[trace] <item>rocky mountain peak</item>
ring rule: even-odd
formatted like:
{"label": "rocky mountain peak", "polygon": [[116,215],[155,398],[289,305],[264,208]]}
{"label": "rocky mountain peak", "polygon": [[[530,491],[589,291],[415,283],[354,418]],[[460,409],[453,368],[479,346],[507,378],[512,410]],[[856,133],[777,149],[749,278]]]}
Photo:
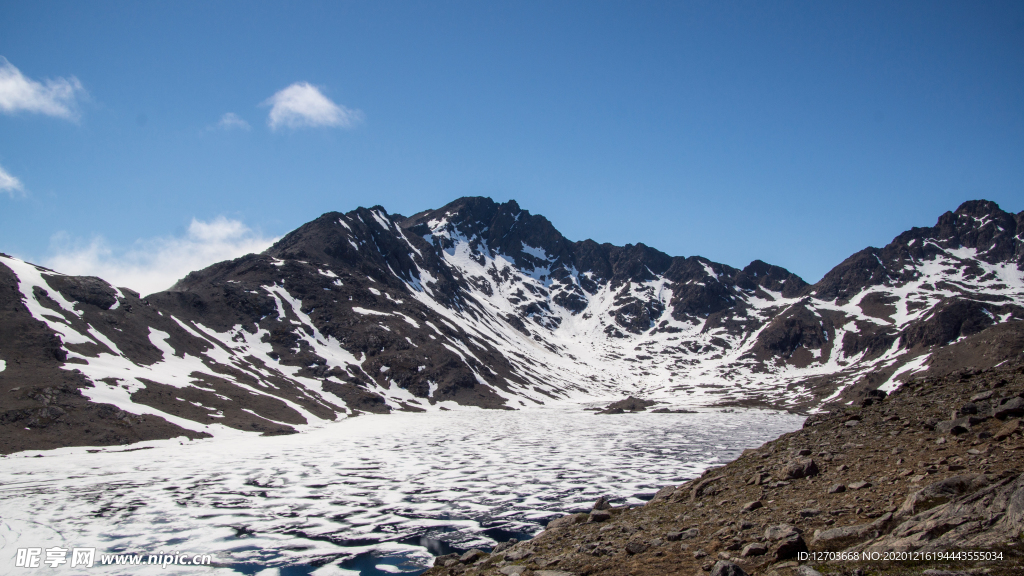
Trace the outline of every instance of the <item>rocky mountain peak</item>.
{"label": "rocky mountain peak", "polygon": [[[79,386],[84,402],[107,403],[121,412],[163,418],[160,434],[215,434],[220,427],[278,433],[356,413],[453,409],[460,405],[513,409],[553,402],[628,395],[690,405],[765,405],[806,408],[867,389],[890,388],[923,367],[935,350],[990,327],[1024,319],[1024,274],[1019,270],[1021,215],[1007,214],[991,202],[972,202],[942,216],[935,227],[910,229],[883,248],[867,248],[845,260],[812,287],[786,269],[756,259],[741,270],[698,256],[671,256],[641,242],[619,246],[592,240],[568,241],[549,220],[510,202],[471,196],[406,218],[378,206],[325,214],[287,234],[265,252],[223,262],[187,275],[171,289],[144,298],[96,279],[64,276],[0,254],[0,394],[36,387]],[[4,430],[20,439],[22,415],[31,413],[35,395],[16,391],[17,412]],[[31,342],[46,342],[45,360],[31,371],[8,352],[35,349]],[[69,421],[90,421],[88,411]]]}
{"label": "rocky mountain peak", "polygon": [[511,258],[519,269],[558,268],[570,265],[572,248],[571,243],[544,217],[522,209],[514,200],[499,204],[489,198],[479,197],[463,197],[439,209],[424,211],[403,221],[401,226],[417,235],[438,243],[443,249],[451,249],[459,238],[469,242],[473,251],[493,255],[501,255]]}
{"label": "rocky mountain peak", "polygon": [[760,260],[754,260],[743,269],[736,274],[735,281],[737,285],[746,290],[755,290],[759,287],[775,292],[779,292],[784,298],[793,298],[805,293],[809,286],[803,279],[784,268],[766,263]]}
{"label": "rocky mountain peak", "polygon": [[1014,261],[1019,265],[1024,264],[1024,239],[1021,234],[1024,230],[1024,212],[1014,214],[1003,211],[996,203],[984,200],[976,200],[963,203],[955,212],[943,214],[934,229],[934,237],[946,248],[954,249],[959,248],[975,249],[979,259],[989,263]]}
{"label": "rocky mountain peak", "polygon": [[999,218],[1003,217],[1008,214],[1002,210],[997,203],[987,200],[970,200],[962,203],[953,213],[957,215],[965,215],[977,218],[982,218],[986,217]]}
{"label": "rocky mountain peak", "polygon": [[996,203],[984,200],[964,202],[956,211],[943,213],[933,227],[915,227],[901,234],[882,249],[869,247],[853,255],[831,271],[813,287],[812,292],[822,298],[844,302],[854,295],[871,286],[904,286],[921,278],[924,273],[921,269],[929,262],[961,267],[968,278],[985,277],[986,271],[980,263],[995,265],[1013,265],[1019,270],[1024,270],[1024,212],[1015,215],[1001,210]]}

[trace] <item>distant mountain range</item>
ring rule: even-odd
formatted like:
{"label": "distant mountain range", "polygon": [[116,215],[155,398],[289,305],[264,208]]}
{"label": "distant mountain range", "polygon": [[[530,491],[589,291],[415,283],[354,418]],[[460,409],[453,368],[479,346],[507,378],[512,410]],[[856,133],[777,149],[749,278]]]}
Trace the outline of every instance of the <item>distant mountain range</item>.
{"label": "distant mountain range", "polygon": [[[1019,320],[1024,319],[1024,212],[1011,215],[989,201],[972,201],[942,215],[934,227],[909,229],[883,248],[867,248],[849,257],[812,286],[783,268],[756,260],[741,270],[699,257],[673,257],[641,244],[621,246],[565,239],[545,217],[485,198],[466,198],[406,218],[378,207],[324,215],[288,234],[268,250],[192,272],[169,290],[144,297],[96,278],[67,276],[0,253],[0,452],[74,445],[123,444],[145,439],[252,433],[283,434],[359,412],[443,410],[464,407],[519,409],[552,402],[615,399],[629,394],[673,406],[769,406],[803,410],[860,399],[869,389],[890,389],[920,370],[969,364],[994,365],[1021,353]],[[997,336],[970,346],[947,346],[988,329]]]}

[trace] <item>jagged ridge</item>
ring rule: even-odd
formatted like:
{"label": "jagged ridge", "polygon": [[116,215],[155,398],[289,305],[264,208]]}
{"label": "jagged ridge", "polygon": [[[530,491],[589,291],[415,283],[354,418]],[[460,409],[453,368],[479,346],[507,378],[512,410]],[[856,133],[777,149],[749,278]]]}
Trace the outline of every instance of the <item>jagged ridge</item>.
{"label": "jagged ridge", "polygon": [[[892,389],[901,379],[927,366],[933,350],[995,324],[1024,317],[1024,214],[1008,214],[989,201],[968,202],[930,228],[913,228],[882,249],[869,248],[853,255],[812,286],[782,268],[756,260],[741,270],[699,257],[672,257],[642,244],[618,246],[565,239],[545,217],[484,198],[462,198],[442,208],[406,217],[388,214],[382,207],[326,214],[288,234],[270,249],[189,274],[168,291],[144,297],[93,278],[70,277],[0,256],[4,314],[0,330],[0,388],[9,400],[0,419],[11,433],[5,451],[45,445],[124,442],[181,434],[285,433],[358,412],[452,409],[462,406],[516,409],[553,401],[636,396],[679,404],[764,404],[801,409],[856,399],[872,388]],[[59,430],[84,428],[75,401],[128,414],[128,419],[70,436]],[[139,417],[160,429],[140,432]],[[23,433],[26,426],[53,434]]]}

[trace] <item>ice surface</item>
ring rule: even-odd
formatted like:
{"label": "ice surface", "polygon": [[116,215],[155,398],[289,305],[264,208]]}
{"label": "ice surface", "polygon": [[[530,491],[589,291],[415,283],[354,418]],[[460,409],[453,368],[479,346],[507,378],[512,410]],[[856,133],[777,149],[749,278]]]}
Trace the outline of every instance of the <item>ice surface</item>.
{"label": "ice surface", "polygon": [[[593,415],[577,405],[506,412],[468,410],[414,414],[366,415],[347,419],[301,434],[279,437],[160,441],[90,452],[83,448],[21,453],[2,458],[0,476],[0,572],[33,573],[12,564],[17,547],[61,545],[67,547],[97,546],[100,552],[155,552],[213,553],[220,574],[256,573],[263,569],[291,567],[286,573],[319,574],[417,572],[433,562],[426,546],[439,550],[493,546],[496,540],[534,535],[548,519],[566,512],[584,510],[603,493],[637,505],[660,487],[694,477],[706,468],[734,458],[743,450],[800,427],[801,417],[781,412],[745,410],[674,414]],[[132,574],[182,574],[183,569],[144,567]],[[116,569],[95,567],[89,573],[117,575]]]}

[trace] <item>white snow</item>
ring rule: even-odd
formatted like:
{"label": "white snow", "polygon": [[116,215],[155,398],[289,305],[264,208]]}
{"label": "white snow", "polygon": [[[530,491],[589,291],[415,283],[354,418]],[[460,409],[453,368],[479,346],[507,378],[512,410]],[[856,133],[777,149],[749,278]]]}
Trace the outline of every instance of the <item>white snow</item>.
{"label": "white snow", "polygon": [[[585,509],[602,493],[635,505],[664,485],[678,483],[800,425],[803,418],[781,412],[740,410],[734,413],[594,415],[577,406],[512,412],[475,410],[420,414],[362,415],[298,435],[260,438],[154,441],[90,453],[83,447],[0,457],[0,537],[0,566],[9,566],[20,546],[98,547],[97,552],[179,550],[183,553],[211,553],[219,567],[203,573],[231,575],[238,566],[259,564],[264,571],[328,560],[316,574],[344,574],[356,566],[397,565],[405,572],[427,568],[434,560],[424,547],[402,542],[436,537],[460,548],[495,544],[484,532],[495,527],[515,533],[535,534],[547,519],[572,509]],[[190,574],[184,567],[141,567],[131,574]],[[123,574],[122,569],[94,566],[88,573]],[[244,526],[250,532],[241,537],[237,529]]]}
{"label": "white snow", "polygon": [[370,212],[374,218],[385,230],[389,230],[391,226],[391,222],[385,218],[378,212],[378,211],[374,210]]}
{"label": "white snow", "polygon": [[523,252],[535,257],[541,260],[550,261],[553,259],[544,249],[530,246],[524,243],[521,243]]}

